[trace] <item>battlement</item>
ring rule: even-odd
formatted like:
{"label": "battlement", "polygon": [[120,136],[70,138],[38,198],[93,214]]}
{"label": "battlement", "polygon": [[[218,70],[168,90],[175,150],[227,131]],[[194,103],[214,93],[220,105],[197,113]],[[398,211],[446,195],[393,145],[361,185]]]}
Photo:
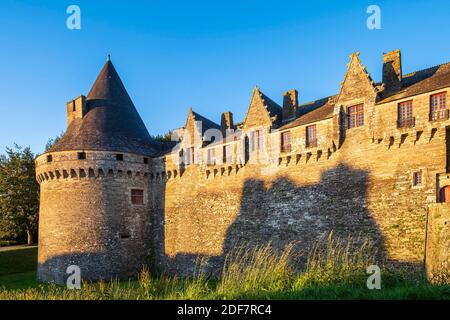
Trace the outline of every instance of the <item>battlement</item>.
{"label": "battlement", "polygon": [[92,151],[87,152],[81,151],[54,152],[42,155],[36,159],[36,175],[39,183],[42,183],[53,180],[93,178],[105,178],[109,177],[118,178],[147,178],[150,173],[150,159],[141,155],[123,153]]}

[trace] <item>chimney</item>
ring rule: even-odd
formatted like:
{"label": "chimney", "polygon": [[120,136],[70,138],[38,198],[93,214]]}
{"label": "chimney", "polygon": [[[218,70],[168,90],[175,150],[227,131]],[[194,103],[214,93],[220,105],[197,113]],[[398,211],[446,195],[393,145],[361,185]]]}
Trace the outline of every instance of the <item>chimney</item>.
{"label": "chimney", "polygon": [[86,102],[86,97],[82,95],[77,98],[67,103],[67,126],[69,126],[74,119],[82,119],[85,115],[87,111]]}
{"label": "chimney", "polygon": [[283,103],[282,118],[283,122],[295,118],[298,114],[298,91],[294,89],[288,91],[284,93]]}
{"label": "chimney", "polygon": [[221,118],[221,129],[224,139],[226,136],[227,129],[228,130],[234,129],[233,116],[231,112],[223,112]]}
{"label": "chimney", "polygon": [[401,58],[401,54],[400,50],[395,50],[384,54],[383,65],[383,83],[385,88],[385,92],[390,93],[401,89],[402,73]]}

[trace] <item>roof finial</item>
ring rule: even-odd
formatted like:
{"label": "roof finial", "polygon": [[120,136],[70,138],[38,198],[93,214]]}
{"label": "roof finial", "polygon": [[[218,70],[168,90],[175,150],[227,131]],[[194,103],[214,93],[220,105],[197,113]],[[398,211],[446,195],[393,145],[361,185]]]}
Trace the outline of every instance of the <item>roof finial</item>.
{"label": "roof finial", "polygon": [[110,61],[110,54],[108,54],[107,57],[107,61]]}

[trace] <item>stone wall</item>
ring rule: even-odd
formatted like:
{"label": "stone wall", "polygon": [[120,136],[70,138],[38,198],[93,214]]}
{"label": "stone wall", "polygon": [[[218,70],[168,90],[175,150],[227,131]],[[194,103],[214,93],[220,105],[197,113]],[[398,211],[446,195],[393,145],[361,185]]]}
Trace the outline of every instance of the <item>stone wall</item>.
{"label": "stone wall", "polygon": [[[123,154],[123,161],[117,161],[115,152],[86,152],[86,159],[78,159],[78,151],[52,153],[51,163],[47,154],[37,158],[37,175],[41,188],[39,229],[38,270],[38,280],[64,284],[67,277],[66,270],[69,265],[76,265],[80,267],[82,280],[92,280],[116,278],[125,278],[136,275],[143,265],[147,265],[151,255],[151,223],[149,213],[149,164],[144,164],[143,156],[128,154]],[[132,205],[130,191],[134,188],[144,190],[144,205]]]}
{"label": "stone wall", "polygon": [[431,204],[428,212],[428,224],[429,226],[427,234],[427,242],[426,251],[427,249],[426,262],[427,274],[429,278],[434,279],[435,277],[439,277],[440,272],[447,269],[447,273],[450,272],[450,205],[447,203]]}
{"label": "stone wall", "polygon": [[[280,249],[294,241],[298,243],[297,249],[306,252],[316,240],[331,231],[341,237],[360,235],[373,240],[379,248],[379,259],[398,265],[422,268],[425,249],[426,215],[428,204],[436,202],[436,175],[445,172],[445,124],[438,124],[435,132],[425,131],[418,139],[413,128],[405,138],[375,140],[370,126],[347,130],[342,147],[331,153],[318,147],[313,150],[313,155],[308,158],[307,154],[311,150],[294,147],[292,155],[285,155],[278,161],[262,164],[208,166],[204,165],[187,166],[183,174],[171,179],[151,179],[153,194],[153,215],[160,218],[160,230],[155,236],[160,244],[158,265],[163,269],[185,273],[193,269],[198,258],[209,258],[211,267],[220,266],[221,259],[238,243],[264,244],[270,242]],[[320,146],[328,148],[332,143],[332,133],[329,129],[331,121],[318,133],[329,137]],[[423,181],[420,186],[413,186],[413,173],[421,170]],[[301,137],[305,128],[299,127],[293,131],[293,140],[303,143]],[[157,170],[170,171],[175,164],[161,162]]]}

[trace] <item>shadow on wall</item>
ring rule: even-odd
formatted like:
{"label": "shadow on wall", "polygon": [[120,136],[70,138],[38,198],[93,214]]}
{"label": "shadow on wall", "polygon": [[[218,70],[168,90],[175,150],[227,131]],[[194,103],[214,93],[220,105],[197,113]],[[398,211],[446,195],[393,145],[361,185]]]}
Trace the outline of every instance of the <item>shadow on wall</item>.
{"label": "shadow on wall", "polygon": [[[275,248],[281,250],[291,243],[296,242],[295,250],[299,255],[298,265],[300,270],[304,267],[308,252],[314,243],[331,232],[340,238],[359,238],[361,242],[369,238],[378,249],[378,261],[395,266],[412,268],[416,269],[421,266],[417,264],[406,264],[388,260],[384,243],[382,232],[367,207],[368,172],[354,169],[347,165],[343,164],[322,173],[318,184],[299,186],[285,176],[274,181],[267,187],[264,181],[256,179],[249,179],[245,181],[242,192],[239,212],[232,224],[228,226],[223,241],[223,255],[213,256],[194,254],[187,252],[178,253],[173,257],[166,256],[163,263],[160,262],[159,271],[175,274],[189,275],[196,270],[199,260],[208,261],[204,268],[207,273],[217,274],[221,270],[225,256],[237,246],[243,245],[250,247],[271,244]],[[208,243],[208,234],[199,229],[197,242]],[[183,226],[179,226],[181,230],[176,231],[181,233]]]}

